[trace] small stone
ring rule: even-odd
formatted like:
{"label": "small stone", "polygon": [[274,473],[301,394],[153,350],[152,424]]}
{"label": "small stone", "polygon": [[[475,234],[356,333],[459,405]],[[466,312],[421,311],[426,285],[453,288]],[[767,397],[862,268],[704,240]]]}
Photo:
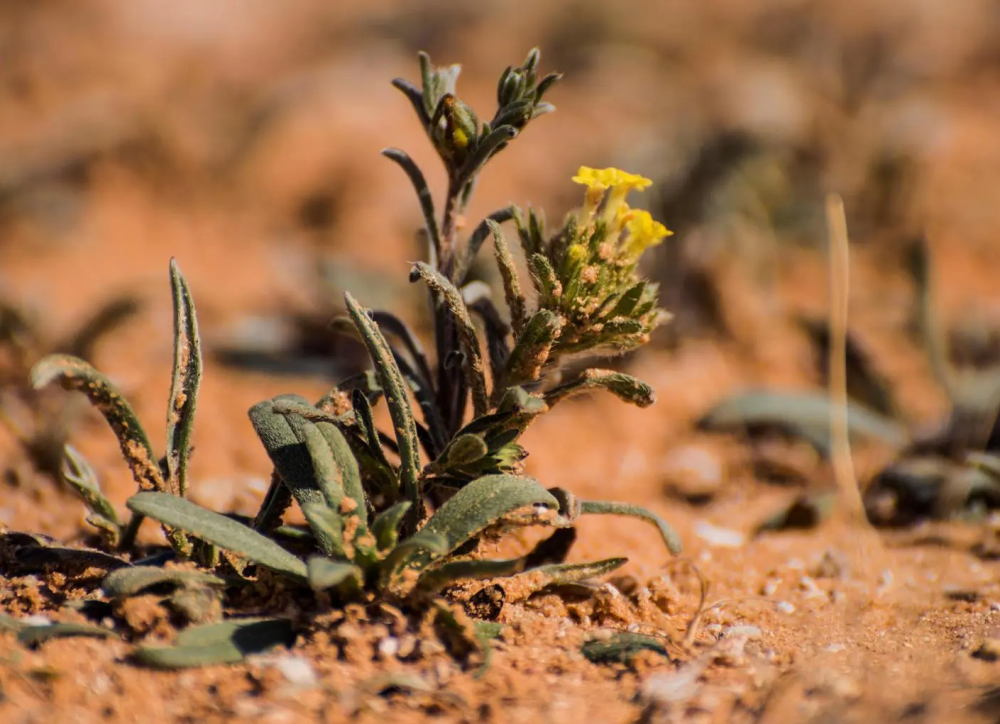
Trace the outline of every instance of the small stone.
{"label": "small stone", "polygon": [[790,614],[794,613],[796,609],[794,605],[786,601],[780,601],[775,606],[778,611],[785,614]]}
{"label": "small stone", "polygon": [[311,662],[304,657],[293,655],[278,656],[274,661],[274,665],[288,682],[298,687],[309,688],[316,686],[319,680]]}
{"label": "small stone", "polygon": [[377,649],[380,659],[390,659],[395,657],[400,650],[400,642],[398,638],[392,637],[387,637],[382,639],[378,642]]}
{"label": "small stone", "polygon": [[781,581],[781,579],[768,578],[765,582],[761,589],[762,595],[769,597],[775,594]]}
{"label": "small stone", "polygon": [[752,625],[736,625],[730,627],[724,631],[723,638],[742,637],[752,640],[756,640],[761,638],[762,632],[760,628]]}
{"label": "small stone", "polygon": [[695,534],[714,547],[735,548],[741,547],[744,545],[746,538],[742,532],[730,529],[715,526],[705,521],[698,521],[695,526]]}

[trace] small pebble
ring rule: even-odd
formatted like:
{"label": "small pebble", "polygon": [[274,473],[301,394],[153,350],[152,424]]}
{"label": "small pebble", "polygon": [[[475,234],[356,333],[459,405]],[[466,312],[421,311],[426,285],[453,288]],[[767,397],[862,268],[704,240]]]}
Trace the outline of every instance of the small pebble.
{"label": "small pebble", "polygon": [[377,647],[380,657],[384,659],[394,658],[400,650],[400,643],[398,638],[392,637],[387,637],[380,640]]}
{"label": "small pebble", "polygon": [[785,614],[790,614],[794,613],[796,609],[794,605],[786,601],[780,601],[775,606],[778,611]]}
{"label": "small pebble", "polygon": [[736,625],[730,627],[723,632],[723,638],[742,637],[753,640],[760,639],[762,635],[761,629],[755,626],[749,625]]}
{"label": "small pebble", "polygon": [[290,684],[300,687],[313,687],[317,685],[319,679],[311,662],[304,657],[293,655],[278,656],[274,661],[274,665]]}
{"label": "small pebble", "polygon": [[705,521],[698,521],[695,526],[695,534],[714,547],[737,548],[743,546],[745,542],[745,535],[741,532],[730,529],[715,526]]}

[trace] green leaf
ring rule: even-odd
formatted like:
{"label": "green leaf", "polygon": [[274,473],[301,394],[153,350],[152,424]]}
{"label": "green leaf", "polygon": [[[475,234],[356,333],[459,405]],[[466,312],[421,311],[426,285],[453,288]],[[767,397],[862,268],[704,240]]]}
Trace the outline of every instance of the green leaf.
{"label": "green leaf", "polygon": [[138,661],[154,668],[165,669],[178,669],[211,665],[239,663],[251,654],[261,653],[278,646],[290,646],[293,641],[293,626],[291,620],[275,618],[257,618],[253,619],[230,620],[219,623],[191,627],[178,634],[173,647],[139,646],[135,654]]}
{"label": "green leaf", "polygon": [[642,507],[634,504],[615,502],[581,501],[580,506],[580,515],[606,514],[636,517],[648,521],[657,527],[669,551],[676,555],[682,551],[683,546],[679,536],[666,521],[654,513]]}
{"label": "green leaf", "polygon": [[527,260],[532,280],[540,299],[540,304],[552,304],[562,293],[562,285],[548,260],[542,253],[532,253]]}
{"label": "green leaf", "polygon": [[[319,475],[308,447],[303,441],[310,430],[319,440],[313,442],[320,451],[330,455],[328,446],[313,424],[298,415],[275,413],[276,402],[298,402],[304,398],[284,396],[273,401],[264,401],[253,406],[249,412],[250,419],[284,485],[291,491],[314,531],[321,548],[329,555],[343,555],[342,523],[336,515],[343,494],[338,481]],[[330,509],[334,514],[325,514],[323,509]]]}
{"label": "green leaf", "polygon": [[311,556],[307,563],[309,585],[315,592],[335,587],[342,586],[352,589],[360,589],[363,579],[363,572],[359,567],[353,564],[328,558],[324,556]]}
{"label": "green leaf", "polygon": [[[556,499],[534,479],[511,475],[488,475],[477,479],[466,485],[442,505],[417,533],[401,545],[418,544],[429,538],[439,538],[445,541],[445,553],[449,553],[490,526],[503,522],[510,522],[515,517],[521,517],[525,522],[537,518],[539,512],[553,510],[559,505]],[[419,570],[443,555],[428,548],[416,551],[407,563],[407,567]]]}
{"label": "green leaf", "polygon": [[650,406],[656,401],[655,393],[650,386],[630,375],[610,370],[596,369],[588,369],[579,377],[546,393],[545,400],[550,407],[571,396],[595,389],[603,389],[613,394],[622,400],[643,408]]}
{"label": "green leaf", "polygon": [[156,566],[139,565],[119,569],[108,574],[102,582],[102,589],[106,595],[112,598],[125,598],[136,595],[149,588],[160,585],[167,584],[177,587],[222,587],[226,585],[225,579],[200,571],[169,569]]}
{"label": "green leaf", "polygon": [[22,645],[33,646],[54,638],[75,637],[79,636],[92,637],[117,638],[118,634],[111,630],[106,628],[86,624],[70,623],[56,623],[47,625],[26,625],[17,632],[17,639]]}
{"label": "green leaf", "polygon": [[164,523],[187,531],[196,537],[245,557],[256,563],[299,580],[306,580],[306,564],[274,542],[248,527],[222,515],[213,512],[184,499],[166,493],[142,492],[131,497],[126,504],[131,510]]}
{"label": "green leaf", "polygon": [[39,390],[57,380],[65,389],[83,392],[95,408],[103,415],[118,439],[122,453],[140,489],[145,490],[167,491],[167,486],[161,474],[156,455],[142,426],[131,407],[116,387],[103,375],[85,361],[66,355],[51,355],[36,363],[31,372],[31,381],[34,388]]}
{"label": "green leaf", "polygon": [[398,528],[400,523],[412,504],[408,501],[400,501],[378,514],[372,524],[372,531],[379,549],[383,551],[390,550],[395,547],[398,539]]}
{"label": "green leaf", "polygon": [[408,176],[417,194],[423,215],[426,231],[432,243],[431,248],[432,253],[431,262],[436,265],[441,253],[441,235],[437,224],[433,198],[423,173],[409,155],[397,148],[386,148],[380,154],[399,165]]}
{"label": "green leaf", "polygon": [[[742,430],[767,427],[805,438],[822,454],[829,455],[832,404],[826,394],[788,392],[752,391],[730,396],[715,406],[698,423],[704,429],[721,431]],[[908,436],[898,424],[856,404],[848,403],[847,410],[848,433],[854,438],[874,438],[896,447],[903,447]]]}
{"label": "green leaf", "polygon": [[503,281],[506,302],[510,313],[511,323],[515,335],[519,335],[527,320],[526,301],[521,289],[516,266],[505,237],[499,223],[487,218],[485,222],[493,233],[495,258]]}
{"label": "green leaf", "polygon": [[[68,443],[64,448],[64,453],[62,471],[63,477],[81,498],[89,510],[95,515],[111,524],[120,536],[119,523],[115,509],[107,498],[103,495],[93,469],[82,455]],[[113,548],[118,542],[110,540],[109,545]]]}
{"label": "green leaf", "polygon": [[413,267],[410,275],[411,281],[422,278],[436,298],[437,304],[446,306],[455,317],[461,350],[465,356],[465,370],[467,382],[472,393],[474,413],[477,417],[486,414],[489,406],[486,384],[485,371],[479,340],[471,317],[460,292],[449,280],[430,266],[422,262],[417,262]]}
{"label": "green leaf", "polygon": [[190,452],[190,439],[194,421],[202,371],[201,345],[195,308],[189,288],[174,259],[170,260],[170,271],[174,316],[174,358],[172,379],[167,411],[166,448],[167,482],[171,491],[183,497],[187,491],[187,469]]}
{"label": "green leaf", "polygon": [[551,586],[563,585],[605,575],[619,568],[627,562],[628,558],[610,558],[597,561],[580,563],[547,565],[532,569],[511,577],[503,583],[507,601],[512,603],[526,599],[535,593]]}
{"label": "green leaf", "polygon": [[349,293],[345,293],[345,300],[349,313],[363,340],[373,361],[379,382],[385,393],[387,403],[395,432],[400,458],[400,485],[406,498],[414,505],[413,510],[418,510],[421,498],[419,482],[419,442],[416,425],[406,393],[406,385],[393,359],[391,349],[375,323]]}
{"label": "green leaf", "polygon": [[604,640],[595,638],[588,641],[581,646],[581,651],[586,658],[593,663],[621,663],[628,664],[640,651],[652,651],[669,659],[670,655],[664,640],[653,636],[634,633],[619,632]]}
{"label": "green leaf", "polygon": [[473,559],[446,562],[440,565],[425,571],[418,579],[417,588],[424,592],[435,593],[459,581],[466,580],[477,580],[508,576],[518,572],[523,568],[523,558],[496,560]]}
{"label": "green leaf", "polygon": [[562,317],[546,309],[541,309],[534,313],[523,327],[523,332],[518,336],[516,344],[510,354],[499,386],[494,389],[495,399],[508,388],[539,380],[543,368],[548,360],[553,345],[564,325]]}

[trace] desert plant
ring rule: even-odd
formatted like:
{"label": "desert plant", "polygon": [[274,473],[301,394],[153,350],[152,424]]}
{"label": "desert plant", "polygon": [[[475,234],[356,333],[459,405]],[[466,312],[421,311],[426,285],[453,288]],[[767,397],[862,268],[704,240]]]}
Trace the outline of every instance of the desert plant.
{"label": "desert plant", "polygon": [[[127,501],[136,521],[146,516],[161,523],[176,554],[251,577],[250,563],[339,600],[389,600],[411,607],[429,606],[462,628],[438,595],[459,580],[514,577],[519,597],[548,586],[605,574],[626,562],[623,557],[582,564],[564,564],[580,514],[613,514],[637,517],[653,523],[672,552],[680,551],[680,539],[662,519],[637,505],[577,500],[568,490],[548,489],[522,472],[526,453],[517,441],[531,421],[570,395],[601,388],[644,408],[655,400],[652,389],[622,372],[589,369],[567,381],[559,378],[559,361],[570,356],[617,353],[640,346],[664,316],[656,306],[656,287],[638,278],[637,264],[642,251],[670,233],[645,211],[629,208],[625,196],[651,182],[615,169],[581,169],[574,180],[587,186],[585,202],[552,238],[546,238],[541,216],[512,207],[496,212],[476,227],[464,245],[458,243],[459,220],[484,165],[534,119],[552,108],[541,99],[559,76],[537,78],[538,52],[533,50],[521,66],[505,69],[497,89],[498,107],[492,121],[482,122],[453,94],[458,68],[434,69],[421,53],[422,89],[400,79],[393,83],[408,96],[446,168],[448,188],[440,220],[422,172],[402,150],[384,152],[405,170],[416,190],[423,213],[429,260],[412,265],[410,280],[427,284],[433,316],[436,354],[432,365],[414,332],[390,312],[367,310],[346,293],[347,318],[339,324],[363,341],[375,368],[338,385],[315,404],[290,394],[251,407],[250,419],[274,466],[271,485],[255,520],[246,522],[205,509],[186,499],[189,441],[201,368],[194,304],[176,264],[170,264],[175,306],[174,382],[169,403],[166,456],[159,465],[144,432],[122,396],[95,369],[64,357],[41,360],[32,376],[37,387],[56,379],[85,393],[112,425],[141,490]],[[526,555],[501,561],[483,558],[481,545],[516,526],[545,525],[557,532]],[[481,283],[464,283],[466,273],[483,243],[492,235],[508,315],[502,314]],[[530,303],[499,223],[514,219],[536,298]],[[281,518],[295,501],[309,525],[291,541],[281,534]],[[372,407],[384,398],[392,426],[392,436],[377,430]],[[85,496],[95,513],[112,518],[97,495]],[[196,646],[190,660],[197,663],[212,654]]]}

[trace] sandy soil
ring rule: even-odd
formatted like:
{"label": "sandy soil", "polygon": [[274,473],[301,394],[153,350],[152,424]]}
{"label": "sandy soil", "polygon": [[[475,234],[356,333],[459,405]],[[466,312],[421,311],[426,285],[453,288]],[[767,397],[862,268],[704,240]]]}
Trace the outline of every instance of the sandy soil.
{"label": "sandy soil", "polygon": [[[601,396],[560,406],[529,429],[529,474],[581,496],[639,502],[672,521],[685,541],[684,563],[669,560],[652,530],[610,517],[584,520],[571,560],[624,554],[630,563],[585,602],[546,596],[505,608],[491,667],[479,680],[427,635],[405,656],[380,642],[405,639],[391,613],[359,609],[326,612],[287,652],[259,656],[245,664],[163,674],[133,663],[128,641],[71,638],[26,649],[0,629],[0,721],[379,721],[724,722],[996,721],[1000,713],[1000,587],[996,561],[975,553],[993,537],[995,521],[937,522],[880,532],[834,520],[811,530],[753,535],[757,524],[801,491],[829,487],[833,472],[809,449],[781,444],[774,453],[803,478],[789,487],[764,480],[740,437],[699,432],[694,423],[715,401],[743,388],[822,389],[810,346],[793,317],[827,314],[822,195],[834,189],[845,196],[853,236],[851,326],[892,388],[903,420],[916,429],[945,419],[949,404],[906,325],[913,305],[899,250],[915,232],[926,229],[933,249],[941,315],[949,327],[998,328],[996,161],[998,26],[992,3],[786,2],[630,3],[627,13],[605,2],[399,3],[132,2],[8,3],[0,14],[0,294],[36,311],[49,339],[70,332],[99,304],[125,292],[139,296],[143,310],[97,344],[93,361],[123,388],[155,441],[162,439],[170,366],[169,257],[177,258],[193,290],[208,351],[191,471],[193,499],[216,510],[256,511],[271,469],[245,414],[258,401],[288,390],[318,398],[337,374],[281,375],[224,365],[217,352],[239,341],[249,319],[333,316],[345,286],[368,305],[413,304],[405,280],[419,214],[406,179],[377,153],[389,144],[410,150],[437,189],[442,176],[391,77],[416,75],[415,50],[466,67],[459,88],[474,106],[490,108],[496,73],[539,43],[545,67],[568,72],[552,99],[560,110],[532,127],[484,176],[470,219],[511,201],[545,207],[555,220],[577,200],[569,178],[579,164],[621,166],[658,180],[648,203],[684,244],[684,263],[706,271],[719,293],[719,325],[681,319],[677,345],[663,337],[628,361],[629,371],[654,385],[659,402],[642,411]],[[87,542],[83,507],[55,481],[31,469],[13,438],[0,428],[0,530],[43,532],[71,544]],[[0,611],[82,621],[65,603],[92,594],[97,578],[0,572]],[[102,420],[86,411],[71,435],[118,506],[135,487]],[[672,640],[669,657],[644,653],[629,664],[590,664],[579,651],[584,639],[612,630],[654,631]],[[754,139],[750,153],[723,155],[722,171],[699,188],[698,157],[732,135]],[[864,485],[893,457],[891,449],[855,447],[856,474]],[[703,615],[692,646],[681,645],[700,600],[692,563],[711,584],[707,602],[726,601]],[[648,268],[668,285],[676,258],[664,247]],[[313,360],[338,348],[313,334]],[[703,493],[708,503],[687,503],[676,490]],[[320,262],[334,267],[333,281],[319,282]],[[142,540],[159,542],[151,525]]]}

